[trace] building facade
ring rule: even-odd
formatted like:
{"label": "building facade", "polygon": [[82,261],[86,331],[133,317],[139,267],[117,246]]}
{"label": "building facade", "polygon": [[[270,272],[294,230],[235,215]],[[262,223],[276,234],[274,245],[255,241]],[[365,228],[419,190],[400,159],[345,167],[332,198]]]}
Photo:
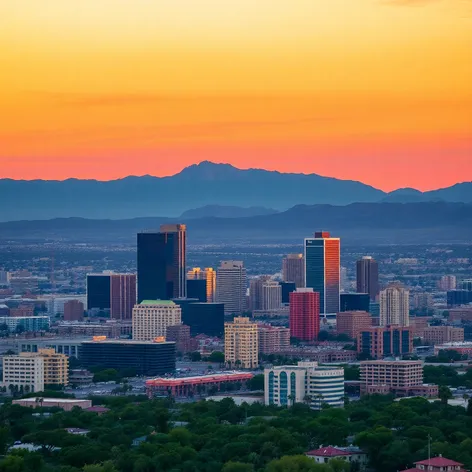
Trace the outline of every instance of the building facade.
{"label": "building facade", "polygon": [[110,279],[110,316],[112,319],[123,320],[131,320],[134,306],[135,306],[137,297],[136,291],[137,285],[137,281],[136,274],[111,274]]}
{"label": "building facade", "polygon": [[177,350],[183,353],[189,352],[191,350],[191,340],[190,327],[184,324],[180,324],[173,326],[168,326],[167,329],[166,340],[170,342],[175,342]]}
{"label": "building facade", "polygon": [[50,316],[40,316],[18,317],[8,317],[0,317],[0,324],[7,326],[9,331],[13,332],[21,330],[21,332],[48,331],[50,327]]}
{"label": "building facade", "polygon": [[368,293],[371,300],[375,301],[379,294],[379,278],[378,263],[370,256],[364,256],[356,262],[356,285],[358,293]]}
{"label": "building facade", "polygon": [[425,328],[424,329],[422,335],[423,341],[424,343],[434,345],[447,343],[452,342],[464,342],[464,328],[459,327],[445,326],[430,326]]}
{"label": "building facade", "polygon": [[83,303],[77,300],[68,300],[64,305],[64,321],[82,321],[84,314],[84,308],[85,308]]}
{"label": "building facade", "polygon": [[305,265],[304,261],[303,254],[289,254],[283,259],[282,266],[282,280],[285,282],[291,282],[295,283],[296,288],[305,288]]}
{"label": "building facade", "polygon": [[444,291],[455,290],[457,285],[456,277],[452,275],[445,275],[441,277],[441,278],[438,282],[438,286],[439,290]]}
{"label": "building facade", "polygon": [[162,225],[159,232],[153,231],[138,233],[137,238],[137,276],[138,292],[137,300],[139,304],[144,300],[168,300],[174,298],[186,297],[186,226],[181,224],[175,225]]}
{"label": "building facade", "polygon": [[261,276],[254,278],[249,281],[249,308],[252,312],[257,311],[262,309],[263,297],[263,285],[271,280],[271,276],[267,275],[261,275]]}
{"label": "building facade", "polygon": [[242,261],[222,261],[217,271],[217,288],[216,293],[217,303],[224,303],[224,310],[225,314],[242,314],[246,309],[246,301],[247,279],[246,269]]}
{"label": "building facade", "polygon": [[406,355],[413,353],[413,337],[411,327],[388,326],[389,327],[376,327],[366,328],[360,331],[357,338],[357,350],[359,354],[375,359],[381,359],[385,357]]}
{"label": "building facade", "polygon": [[8,389],[12,385],[19,388],[23,388],[26,393],[31,392],[40,392],[44,391],[44,359],[39,356],[20,355],[11,355],[3,357],[3,385]]}
{"label": "building facade", "polygon": [[[187,272],[187,280],[206,280],[206,299],[199,301],[212,303],[216,301],[216,271],[212,268],[207,267],[203,269],[197,267],[192,269]],[[188,292],[187,297],[191,298],[192,296]]]}
{"label": "building facade", "polygon": [[187,294],[188,298],[195,298],[200,302],[207,303],[207,284],[206,280],[198,279],[187,279]]}
{"label": "building facade", "polygon": [[339,312],[340,296],[340,238],[332,238],[328,232],[316,232],[314,238],[307,238],[304,243],[305,251],[304,255],[305,265],[305,283],[307,288],[311,288],[320,294],[320,313],[335,313]]}
{"label": "building facade", "polygon": [[252,323],[248,317],[235,317],[233,322],[226,322],[224,326],[225,342],[225,362],[230,365],[247,369],[252,369],[257,368],[259,363],[258,358],[259,347],[258,344],[258,327],[256,323]]}
{"label": "building facade", "polygon": [[191,336],[196,336],[200,334],[204,334],[208,336],[215,336],[219,337],[223,336],[224,330],[224,304],[220,303],[202,303],[196,302],[188,305],[182,313],[182,321],[190,327]]}
{"label": "building facade", "polygon": [[279,283],[275,281],[267,281],[262,284],[262,297],[261,310],[276,310],[281,308],[282,302],[282,289]]}
{"label": "building facade", "polygon": [[181,324],[181,308],[173,302],[169,300],[143,300],[140,304],[135,306],[133,310],[132,324],[133,340],[140,341],[152,341],[159,337],[166,337],[166,333],[167,327]]}
{"label": "building facade", "polygon": [[111,296],[110,298],[111,286],[110,271],[94,274],[87,274],[86,280],[87,302],[87,310],[95,310],[109,312],[111,305]]}
{"label": "building facade", "polygon": [[409,291],[404,288],[399,284],[393,283],[384,290],[381,291],[379,296],[380,304],[380,326],[396,325],[399,326],[409,326]]}
{"label": "building facade", "polygon": [[370,312],[370,303],[371,305],[370,297],[368,293],[341,293],[340,296],[340,312],[349,311],[363,311]]}
{"label": "building facade", "polygon": [[319,410],[326,404],[333,407],[342,407],[344,404],[344,370],[341,368],[333,368],[319,367],[316,362],[299,362],[298,365],[278,366],[270,368],[264,370],[265,396],[266,405],[291,406],[296,403],[306,403],[313,409]]}
{"label": "building facade", "polygon": [[415,462],[414,467],[400,472],[426,472],[424,471],[433,472],[469,472],[464,468],[464,464],[442,457],[442,455],[438,455],[440,456],[424,460]]}
{"label": "building facade", "polygon": [[358,334],[365,329],[372,327],[372,317],[368,312],[364,311],[348,311],[338,313],[336,317],[336,330],[338,334],[345,334],[351,338],[357,340]]}
{"label": "building facade", "polygon": [[290,312],[289,319],[290,333],[291,337],[304,341],[312,342],[317,339],[320,328],[320,295],[311,288],[303,288],[291,293],[290,294]]}
{"label": "building facade", "polygon": [[269,324],[259,324],[258,327],[259,349],[259,353],[267,355],[278,353],[290,348],[290,328],[272,326]]}

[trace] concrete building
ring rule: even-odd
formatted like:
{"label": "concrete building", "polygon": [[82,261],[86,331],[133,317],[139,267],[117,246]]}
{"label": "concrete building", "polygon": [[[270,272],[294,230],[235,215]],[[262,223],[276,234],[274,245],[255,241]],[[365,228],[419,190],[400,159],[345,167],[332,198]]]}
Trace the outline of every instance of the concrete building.
{"label": "concrete building", "polygon": [[372,317],[368,312],[364,311],[348,311],[338,313],[336,317],[336,330],[338,334],[345,334],[351,338],[357,340],[358,334],[363,330],[372,326]]}
{"label": "concrete building", "polygon": [[50,408],[54,407],[59,408],[65,411],[71,411],[75,407],[83,409],[88,409],[92,407],[92,400],[76,399],[68,399],[46,398],[23,398],[25,399],[13,400],[12,403],[25,407],[36,408]]}
{"label": "concrete building", "polygon": [[290,333],[291,337],[304,341],[312,342],[317,339],[320,328],[320,298],[319,293],[314,292],[312,288],[303,288],[291,293],[290,294],[290,312],[289,319]]}
{"label": "concrete building", "polygon": [[381,291],[379,296],[380,304],[380,326],[396,325],[399,326],[409,326],[409,291],[404,288],[399,284],[393,283],[384,290]]}
{"label": "concrete building", "polygon": [[66,356],[79,358],[80,351],[79,348],[82,342],[90,340],[90,338],[83,339],[77,338],[79,339],[63,338],[52,337],[50,338],[39,338],[23,339],[17,342],[17,352],[29,352],[36,353],[43,349],[51,348],[57,353],[66,355]]}
{"label": "concrete building", "polygon": [[415,293],[413,297],[413,308],[417,310],[422,313],[426,313],[433,308],[433,299],[432,294],[423,292],[419,293]]}
{"label": "concrete building", "polygon": [[[206,280],[206,298],[205,302],[211,303],[216,301],[216,271],[212,268],[207,267],[203,269],[197,267],[192,269],[187,272],[187,280]],[[187,296],[191,297],[190,295]]]}
{"label": "concrete building", "polygon": [[414,462],[414,467],[400,472],[426,472],[424,471],[433,472],[469,472],[464,468],[464,464],[443,457],[440,454],[439,456],[420,461]]}
{"label": "concrete building", "polygon": [[19,355],[9,355],[3,357],[3,385],[8,388],[12,385],[19,388],[22,387],[26,393],[31,392],[40,392],[44,391],[44,358],[40,356],[28,355],[24,352]]}
{"label": "concrete building", "polygon": [[447,343],[452,342],[464,342],[464,328],[448,326],[430,326],[423,329],[423,343],[434,345]]}
{"label": "concrete building", "polygon": [[218,303],[223,303],[225,314],[242,314],[246,309],[247,274],[243,262],[239,261],[222,261],[217,271],[217,282],[216,297]]}
{"label": "concrete building", "polygon": [[272,326],[269,324],[258,324],[259,349],[259,353],[268,355],[269,354],[279,353],[284,350],[289,349],[290,345],[290,328]]}
{"label": "concrete building", "polygon": [[70,301],[77,301],[81,302],[85,307],[87,303],[87,296],[76,295],[75,296],[59,297],[55,297],[51,299],[51,303],[47,312],[51,315],[64,315],[65,305],[67,303]]}
{"label": "concrete building", "polygon": [[251,279],[249,283],[249,307],[252,312],[262,310],[263,302],[263,285],[271,280],[271,276],[267,275],[263,275],[258,277]]}
{"label": "concrete building", "polygon": [[8,328],[10,332],[14,332],[20,330],[24,332],[41,331],[48,331],[50,327],[50,316],[39,316],[17,317],[9,317],[0,317],[0,325],[5,324]]}
{"label": "concrete building", "polygon": [[166,333],[167,327],[181,324],[181,308],[173,302],[169,300],[145,300],[134,307],[132,322],[133,340],[140,341],[152,341],[156,338],[161,337],[166,337]]}
{"label": "concrete building", "polygon": [[36,353],[20,353],[20,355],[42,357],[44,362],[44,385],[55,385],[59,386],[68,384],[68,367],[69,365],[68,356],[64,354],[58,353],[53,349],[41,349]]}
{"label": "concrete building", "polygon": [[282,289],[279,283],[275,281],[267,281],[262,284],[262,297],[261,310],[273,310],[280,309],[282,304]]}
{"label": "concrete building", "polygon": [[289,254],[282,260],[282,280],[285,282],[291,282],[295,283],[296,288],[301,288],[305,287],[305,265],[304,261],[303,254]]}
{"label": "concrete building", "polygon": [[247,369],[252,369],[257,368],[259,363],[258,358],[259,347],[258,346],[258,327],[256,323],[252,323],[248,317],[235,317],[233,322],[225,322],[225,362],[230,365]]}
{"label": "concrete building", "polygon": [[448,342],[450,343],[439,344],[434,346],[434,352],[436,356],[441,351],[455,351],[460,354],[468,358],[472,358],[472,342]]}
{"label": "concrete building", "polygon": [[357,340],[357,350],[359,354],[376,359],[381,359],[385,357],[400,356],[413,353],[413,342],[412,329],[409,327],[389,326],[387,327],[377,327],[365,328],[359,332]]}
{"label": "concrete building", "polygon": [[441,278],[438,282],[438,286],[439,290],[444,291],[446,291],[455,290],[457,285],[456,277],[452,275],[445,275],[441,277]]}
{"label": "concrete building", "polygon": [[325,464],[334,459],[345,461],[356,466],[356,470],[365,471],[368,463],[368,455],[359,448],[355,446],[343,447],[338,447],[328,446],[326,447],[322,447],[316,450],[312,450],[305,453],[306,456],[314,460],[318,464]]}
{"label": "concrete building", "polygon": [[452,308],[448,310],[449,314],[449,319],[448,317],[449,322],[453,323],[457,323],[472,322],[472,306],[467,307],[467,306],[456,308]]}
{"label": "concrete building", "polygon": [[84,304],[78,300],[68,300],[64,305],[64,321],[82,321],[84,314]]}
{"label": "concrete building", "polygon": [[399,396],[419,396],[436,397],[438,393],[438,385],[423,385],[423,361],[398,360],[394,361],[376,360],[374,361],[364,361],[360,363],[360,372],[361,394],[372,394],[377,393],[382,394],[393,393]]}
{"label": "concrete building", "polygon": [[319,410],[326,404],[333,407],[342,407],[344,404],[344,370],[340,368],[319,367],[316,362],[299,362],[298,365],[277,366],[270,368],[264,370],[265,394],[265,403],[268,405],[274,404],[278,406],[291,406],[295,403],[300,403],[305,402],[313,409]]}
{"label": "concrete building", "polygon": [[378,263],[370,256],[363,256],[356,264],[356,285],[358,293],[368,293],[372,301],[375,301],[379,293],[379,278]]}
{"label": "concrete building", "polygon": [[191,349],[191,343],[190,326],[183,324],[172,326],[168,326],[166,332],[166,341],[172,342],[176,342],[176,349],[183,353],[189,352]]}
{"label": "concrete building", "polygon": [[136,303],[137,297],[136,291],[137,285],[137,281],[136,274],[110,274],[110,318],[120,320],[131,320],[133,309]]}

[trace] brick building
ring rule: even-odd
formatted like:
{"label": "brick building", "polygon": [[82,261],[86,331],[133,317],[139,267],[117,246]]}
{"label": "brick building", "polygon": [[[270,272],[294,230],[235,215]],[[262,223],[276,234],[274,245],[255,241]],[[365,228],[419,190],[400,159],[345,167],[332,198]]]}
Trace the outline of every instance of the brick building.
{"label": "brick building", "polygon": [[344,334],[348,335],[352,339],[357,339],[358,334],[364,329],[372,326],[372,317],[368,312],[364,311],[347,311],[338,313],[336,318],[337,334]]}
{"label": "brick building", "polygon": [[381,359],[384,357],[399,356],[412,353],[413,349],[413,339],[411,327],[389,326],[386,327],[373,327],[362,330],[359,334],[357,340],[357,348],[358,352],[375,359]]}
{"label": "brick building", "polygon": [[82,321],[84,313],[84,304],[78,300],[68,300],[64,305],[64,321]]}
{"label": "brick building", "polygon": [[290,348],[290,332],[289,328],[280,327],[276,327],[269,324],[258,324],[259,349],[259,353],[266,354],[280,353],[281,351]]}
{"label": "brick building", "polygon": [[428,344],[436,345],[451,342],[460,342],[464,341],[464,328],[448,326],[431,326],[423,329],[423,341]]}

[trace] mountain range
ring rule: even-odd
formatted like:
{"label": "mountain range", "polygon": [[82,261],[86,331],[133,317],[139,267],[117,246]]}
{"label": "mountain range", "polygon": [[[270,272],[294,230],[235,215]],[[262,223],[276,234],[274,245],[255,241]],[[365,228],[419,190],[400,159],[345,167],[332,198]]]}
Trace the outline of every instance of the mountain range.
{"label": "mountain range", "polygon": [[472,182],[465,182],[446,188],[423,193],[413,189],[402,189],[388,193],[357,181],[343,180],[312,174],[297,174],[255,169],[242,170],[228,164],[218,164],[205,161],[185,168],[179,173],[169,177],[131,176],[116,180],[106,181],[70,179],[62,181],[34,180],[30,181],[6,179],[0,179],[0,221],[30,220],[75,217],[98,219],[108,218],[117,219],[157,216],[170,217],[180,215],[189,210],[214,205],[246,208],[263,207],[262,215],[267,213],[265,209],[284,211],[298,204],[312,204],[347,205],[358,202],[364,203],[387,202],[399,203],[433,201],[458,202],[472,202]]}

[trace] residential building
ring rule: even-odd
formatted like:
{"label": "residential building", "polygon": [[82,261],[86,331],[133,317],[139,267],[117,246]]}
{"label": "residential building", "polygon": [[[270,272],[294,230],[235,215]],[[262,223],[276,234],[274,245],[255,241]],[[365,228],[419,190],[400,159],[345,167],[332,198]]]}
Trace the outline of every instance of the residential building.
{"label": "residential building", "polygon": [[356,271],[357,293],[368,293],[371,300],[375,301],[379,294],[379,278],[378,263],[370,256],[363,256],[356,264]]}
{"label": "residential building", "polygon": [[390,325],[405,326],[409,326],[409,291],[404,288],[398,283],[393,283],[384,290],[381,291],[379,296],[380,304],[380,326],[386,326]]}
{"label": "residential building", "polygon": [[167,329],[166,340],[170,342],[175,342],[177,351],[184,353],[191,351],[191,339],[190,326],[183,324],[173,326],[168,326]]}
{"label": "residential building", "polygon": [[224,332],[224,303],[197,303],[199,302],[189,304],[182,313],[182,322],[189,326],[191,335],[194,336],[201,334],[205,334],[209,336],[216,336],[221,337]]}
{"label": "residential building", "polygon": [[174,342],[155,342],[128,340],[110,340],[99,337],[98,339],[82,342],[80,348],[80,357],[82,365],[88,369],[98,366],[120,370],[128,368],[134,369],[137,375],[151,376],[156,375],[163,375],[175,372],[176,352],[176,347]]}
{"label": "residential building", "polygon": [[280,353],[282,350],[289,349],[290,345],[290,328],[272,326],[269,324],[258,324],[259,353],[268,355],[269,354]]}
{"label": "residential building", "polygon": [[281,282],[280,284],[281,288],[281,292],[282,302],[283,305],[288,305],[289,301],[290,293],[296,291],[296,286],[295,282]]}
{"label": "residential building", "polygon": [[[197,267],[192,269],[187,272],[187,280],[206,280],[206,299],[199,301],[212,303],[216,301],[216,271],[212,268],[208,267],[203,269]],[[191,298],[192,296],[187,293],[187,297]]]}
{"label": "residential building", "polygon": [[357,340],[357,350],[359,354],[376,359],[381,359],[384,357],[407,355],[413,353],[413,337],[410,327],[390,326],[385,327],[376,327],[366,328],[360,331]]}
{"label": "residential building", "polygon": [[304,341],[312,342],[317,339],[320,328],[320,295],[311,288],[302,288],[290,293],[290,312],[289,319],[290,333],[291,337]]}
{"label": "residential building", "polygon": [[10,317],[0,317],[0,325],[6,325],[10,332],[15,332],[19,331],[23,332],[44,331],[48,331],[50,327],[50,316],[39,316],[17,317]]}
{"label": "residential building", "polygon": [[60,386],[69,384],[68,375],[68,367],[69,365],[68,356],[64,354],[58,353],[53,349],[41,349],[36,353],[20,353],[20,355],[33,356],[42,357],[44,362],[44,382],[45,386],[54,385]]}
{"label": "residential building", "polygon": [[263,301],[263,285],[271,280],[271,276],[267,275],[263,275],[250,280],[249,285],[249,307],[251,311],[257,311],[262,309]]}
{"label": "residential building", "polygon": [[282,291],[281,287],[279,283],[275,281],[267,281],[262,284],[262,291],[261,310],[273,310],[280,309],[282,304]]}
{"label": "residential building", "polygon": [[233,321],[224,323],[225,345],[225,362],[230,365],[247,369],[253,369],[258,367],[258,328],[256,323],[252,323],[248,317],[235,317]]}
{"label": "residential building", "polygon": [[415,461],[414,467],[406,470],[400,471],[403,472],[464,472],[468,472],[464,467],[463,463],[457,462],[443,457],[440,455],[436,457],[416,462]]}
{"label": "residential building", "polygon": [[340,368],[321,367],[315,362],[299,362],[298,365],[276,366],[264,370],[265,396],[265,403],[268,405],[274,404],[278,406],[291,406],[296,403],[306,402],[313,409],[319,410],[326,404],[333,407],[342,407],[344,404],[344,370]]}
{"label": "residential building", "polygon": [[282,266],[282,278],[283,282],[291,282],[295,283],[296,288],[305,288],[305,265],[304,261],[303,254],[289,254],[283,259]]}
{"label": "residential building", "polygon": [[136,305],[133,310],[132,324],[133,340],[140,341],[151,341],[159,337],[166,337],[166,327],[181,324],[181,308],[170,300],[143,300],[140,304]]}
{"label": "residential building", "polygon": [[306,238],[304,243],[305,251],[304,257],[305,261],[305,283],[307,288],[311,288],[320,294],[320,313],[326,314],[339,312],[340,296],[340,239],[331,237],[329,232],[316,232],[313,238]]}
{"label": "residential building", "polygon": [[82,321],[84,314],[84,304],[78,300],[68,300],[64,305],[64,321]]}
{"label": "residential building", "polygon": [[464,342],[464,328],[459,327],[445,326],[430,326],[423,329],[423,343],[434,345],[447,343],[452,342]]}
{"label": "residential building", "polygon": [[306,456],[312,459],[319,464],[327,464],[330,460],[335,459],[345,461],[351,464],[355,464],[357,468],[354,470],[365,471],[368,463],[368,455],[359,448],[355,446],[343,447],[338,447],[328,446],[326,447],[321,447],[318,449],[309,451],[305,453]]}
{"label": "residential building", "polygon": [[439,290],[444,291],[456,290],[456,285],[457,284],[456,277],[452,275],[445,275],[441,277],[441,278],[438,282],[438,286]]}
{"label": "residential building", "polygon": [[242,261],[222,261],[217,271],[217,282],[216,299],[218,303],[224,303],[224,314],[242,314],[246,309],[246,301],[247,279],[246,269]]}
{"label": "residential building", "polygon": [[34,315],[34,306],[25,304],[20,304],[18,307],[10,309],[10,317],[33,317]]}
{"label": "residential building", "polygon": [[8,388],[12,385],[19,388],[22,388],[26,393],[31,392],[40,392],[44,391],[44,358],[39,356],[33,356],[22,354],[18,355],[8,355],[3,357],[3,385]]}
{"label": "residential building", "polygon": [[159,232],[155,231],[148,231],[137,234],[137,264],[138,304],[144,300],[167,300],[175,298],[186,297],[186,226],[181,224],[174,225],[162,225]]}
{"label": "residential building", "polygon": [[472,322],[472,306],[462,306],[464,307],[452,308],[448,310],[449,314],[448,320],[452,323],[457,323]]}
{"label": "residential building", "polygon": [[365,311],[370,312],[370,297],[368,293],[341,293],[340,296],[340,312],[349,311]]}
{"label": "residential building", "polygon": [[338,334],[345,334],[351,338],[357,340],[358,334],[365,329],[372,327],[372,317],[368,312],[364,311],[348,311],[338,313],[336,317],[336,330]]}

